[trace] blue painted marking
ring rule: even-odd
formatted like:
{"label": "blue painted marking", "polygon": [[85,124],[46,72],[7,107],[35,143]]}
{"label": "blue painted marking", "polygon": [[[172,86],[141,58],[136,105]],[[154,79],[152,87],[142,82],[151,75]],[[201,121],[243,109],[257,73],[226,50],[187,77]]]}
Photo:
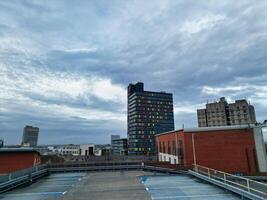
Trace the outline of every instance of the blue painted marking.
{"label": "blue painted marking", "polygon": [[221,189],[213,185],[201,182],[196,179],[189,176],[183,175],[178,175],[174,176],[145,176],[139,177],[141,182],[144,184],[146,189],[149,193],[152,199],[159,200],[163,200],[167,199],[172,200],[190,200],[219,200],[235,200],[240,199],[230,193],[228,193]]}
{"label": "blue painted marking", "polygon": [[143,183],[147,181],[146,180],[149,178],[146,176],[143,176],[139,177],[141,182]]}

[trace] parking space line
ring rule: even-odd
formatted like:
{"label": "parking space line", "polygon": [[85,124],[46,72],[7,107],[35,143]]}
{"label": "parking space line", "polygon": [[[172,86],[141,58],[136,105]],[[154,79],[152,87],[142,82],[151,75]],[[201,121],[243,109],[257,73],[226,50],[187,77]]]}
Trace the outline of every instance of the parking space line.
{"label": "parking space line", "polygon": [[13,194],[9,194],[3,195],[8,197],[24,196],[22,195],[27,196],[42,195],[62,195],[67,192],[65,191],[61,192],[44,192],[30,193],[25,193]]}
{"label": "parking space line", "polygon": [[[176,186],[172,187],[168,187],[154,188],[149,188],[149,190],[159,190],[174,189],[178,189],[193,188],[207,188],[207,186],[206,185],[202,186],[203,185],[199,186],[178,186],[174,187]],[[213,187],[212,189],[214,189]]]}
{"label": "parking space line", "polygon": [[189,195],[177,196],[173,196],[157,197],[152,197],[153,200],[159,199],[157,200],[164,199],[168,199],[179,198],[177,199],[182,198],[191,198],[206,197],[210,197],[221,196],[225,196],[227,195],[232,196],[231,194],[221,193],[216,193],[218,194],[203,195]]}

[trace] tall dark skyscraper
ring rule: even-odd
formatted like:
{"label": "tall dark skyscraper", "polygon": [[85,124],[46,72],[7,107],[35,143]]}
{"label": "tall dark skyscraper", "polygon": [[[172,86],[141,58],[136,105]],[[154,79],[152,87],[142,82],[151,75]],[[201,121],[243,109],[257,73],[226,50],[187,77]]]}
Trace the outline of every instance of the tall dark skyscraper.
{"label": "tall dark skyscraper", "polygon": [[127,119],[128,127],[129,154],[136,155],[152,155],[156,153],[155,137],[154,135],[158,133],[174,130],[173,100],[173,97],[171,93],[159,92],[144,91],[144,83],[139,82],[135,84],[129,84],[128,89],[128,106],[127,111],[128,115]]}

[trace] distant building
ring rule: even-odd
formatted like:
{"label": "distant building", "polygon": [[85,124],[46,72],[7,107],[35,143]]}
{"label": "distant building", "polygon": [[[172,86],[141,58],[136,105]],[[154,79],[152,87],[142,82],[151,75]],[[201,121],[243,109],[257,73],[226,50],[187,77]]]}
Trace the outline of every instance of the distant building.
{"label": "distant building", "polygon": [[39,152],[31,148],[1,148],[0,151],[0,174],[13,172],[19,170],[21,170],[34,167],[41,164],[41,158]]}
{"label": "distant building", "polygon": [[94,155],[95,147],[95,145],[93,144],[80,144],[82,145],[76,144],[63,144],[59,145],[41,145],[37,147],[33,148],[36,150],[42,155],[55,155],[72,156],[89,156]]}
{"label": "distant building", "polygon": [[114,142],[112,141],[120,139],[120,135],[111,135],[111,154],[113,154],[113,150]]}
{"label": "distant building", "polygon": [[50,155],[54,154],[51,150],[50,148],[49,150],[50,146],[46,145],[39,145],[36,147],[33,148],[40,153],[42,155]]}
{"label": "distant building", "polygon": [[69,155],[76,156],[80,155],[80,145],[70,144],[68,145],[63,145],[65,146],[61,147],[61,151],[60,149],[62,155],[68,156]]}
{"label": "distant building", "polygon": [[91,144],[84,144],[80,145],[79,155],[84,156],[92,156],[94,155],[95,145]]}
{"label": "distant building", "polygon": [[109,144],[105,144],[107,145],[95,145],[94,154],[96,156],[109,155],[111,152],[111,145]]}
{"label": "distant building", "polygon": [[240,100],[236,100],[235,103],[232,103],[228,104],[228,103],[224,97],[221,97],[219,102],[208,103],[206,104],[206,108],[197,110],[198,124],[199,127],[225,126],[235,125],[246,124],[254,124],[256,123],[256,119],[254,107],[248,103],[245,99]]}
{"label": "distant building", "polygon": [[120,139],[120,135],[111,135],[111,145],[112,147],[113,140]]}
{"label": "distant building", "polygon": [[4,140],[2,139],[0,139],[0,147],[1,149],[4,145]]}
{"label": "distant building", "polygon": [[136,155],[152,155],[156,153],[155,134],[168,131],[174,130],[173,100],[173,97],[171,93],[162,92],[158,92],[144,91],[144,83],[139,82],[135,84],[129,84],[128,89],[128,103],[127,112],[128,134],[129,154]]}
{"label": "distant building", "polygon": [[112,154],[115,155],[128,155],[128,140],[125,138],[121,138],[123,139],[117,139],[113,140],[112,149]]}
{"label": "distant building", "polygon": [[29,126],[25,126],[23,130],[22,146],[35,147],[37,146],[38,139],[39,129],[38,127]]}
{"label": "distant building", "polygon": [[172,164],[178,164],[188,166],[192,166],[192,164],[196,164],[207,167],[226,172],[233,173],[256,174],[260,172],[267,172],[267,160],[266,151],[263,138],[262,128],[252,125],[237,125],[235,126],[205,127],[201,128],[183,129],[159,134],[156,136],[158,149],[158,160],[161,162],[168,162]]}

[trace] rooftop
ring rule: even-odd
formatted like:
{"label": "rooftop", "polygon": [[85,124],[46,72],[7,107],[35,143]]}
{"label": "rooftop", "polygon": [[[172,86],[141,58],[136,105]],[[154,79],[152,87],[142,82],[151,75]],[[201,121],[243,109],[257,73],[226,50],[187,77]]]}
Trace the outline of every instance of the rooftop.
{"label": "rooftop", "polygon": [[185,132],[183,133],[190,132],[190,133],[193,132],[213,131],[226,130],[233,130],[248,129],[257,127],[257,126],[250,124],[252,125],[238,125],[226,126],[222,126],[206,127],[191,128],[187,128],[175,130],[162,133],[156,134],[156,136],[158,136],[162,135],[176,132],[181,131]]}
{"label": "rooftop", "polygon": [[38,153],[39,152],[32,148],[0,148],[0,153],[5,153],[20,152],[34,152]]}
{"label": "rooftop", "polygon": [[234,200],[239,198],[215,186],[201,181],[189,175],[168,175],[164,174],[140,171],[109,171],[104,172],[72,173],[53,174],[34,183],[31,186],[17,189],[0,195],[0,199],[5,200],[51,200],[82,200],[86,199],[99,200],[143,200],[156,199],[160,200],[167,199],[190,199],[194,200],[201,199],[207,199]]}

